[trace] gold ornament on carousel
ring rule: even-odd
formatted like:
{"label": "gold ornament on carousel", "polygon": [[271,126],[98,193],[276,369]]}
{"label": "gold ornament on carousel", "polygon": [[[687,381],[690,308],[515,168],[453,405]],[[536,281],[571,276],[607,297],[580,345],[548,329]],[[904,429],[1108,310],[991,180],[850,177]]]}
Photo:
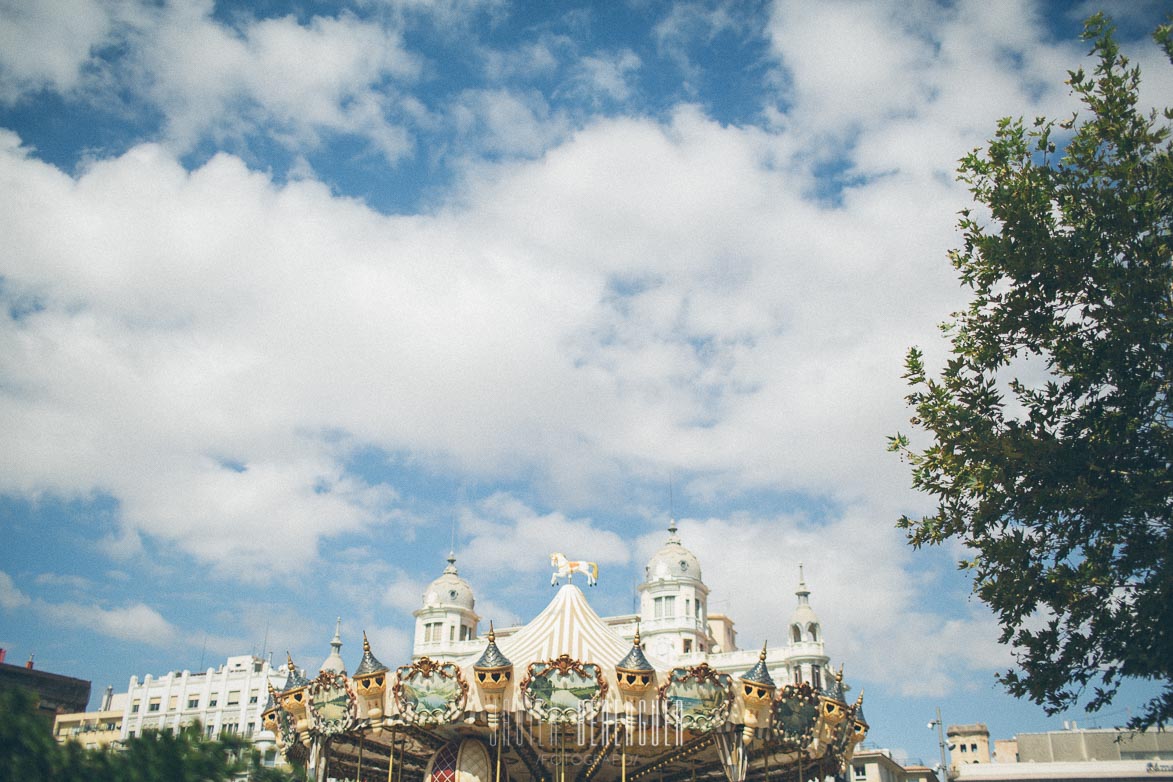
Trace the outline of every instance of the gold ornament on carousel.
{"label": "gold ornament on carousel", "polygon": [[835,682],[828,693],[821,693],[817,738],[820,745],[831,746],[836,743],[835,738],[843,728],[840,727],[848,717],[848,707],[844,698],[843,671],[841,667],[835,675]]}
{"label": "gold ornament on carousel", "polygon": [[647,691],[655,686],[655,670],[642,651],[639,628],[637,623],[632,650],[615,666],[617,685],[623,699],[625,715],[625,726],[629,733],[634,730],[639,703]]}
{"label": "gold ornament on carousel", "polygon": [[853,709],[853,717],[850,734],[845,752],[845,766],[850,763],[856,748],[866,737],[869,727],[862,711],[863,691],[862,688]]}
{"label": "gold ornament on carousel", "polygon": [[498,729],[500,722],[500,715],[503,709],[504,696],[513,679],[513,663],[504,656],[495,643],[495,631],[491,621],[487,647],[481,657],[473,666],[475,682],[481,697],[481,701],[487,714],[488,727],[494,732]]}
{"label": "gold ornament on carousel", "polygon": [[747,745],[752,742],[757,728],[768,727],[773,698],[776,686],[768,671],[766,664],[767,650],[764,643],[757,663],[748,671],[740,677],[739,682],[744,708],[743,720],[744,726],[742,740]]}
{"label": "gold ornament on carousel", "polygon": [[364,630],[363,635],[363,657],[352,678],[357,696],[364,707],[367,721],[373,734],[378,735],[382,733],[385,713],[384,706],[389,669],[376,658],[371,651],[368,639]]}
{"label": "gold ornament on carousel", "polygon": [[299,740],[308,745],[309,739],[309,723],[307,714],[308,698],[307,688],[310,682],[299,673],[287,651],[287,658],[288,678],[286,687],[280,695],[281,707],[289,714],[293,721],[293,728]]}

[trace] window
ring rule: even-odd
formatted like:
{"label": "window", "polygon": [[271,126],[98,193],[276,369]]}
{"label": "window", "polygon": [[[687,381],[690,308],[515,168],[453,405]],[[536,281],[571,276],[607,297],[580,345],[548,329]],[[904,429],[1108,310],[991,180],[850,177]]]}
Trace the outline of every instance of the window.
{"label": "window", "polygon": [[460,631],[460,641],[470,640],[472,637],[472,628],[461,624]]}
{"label": "window", "polygon": [[821,690],[821,668],[817,666],[812,666],[812,688],[817,691]]}
{"label": "window", "polygon": [[136,737],[136,730],[132,729],[128,731],[128,738],[132,739]]}
{"label": "window", "polygon": [[816,643],[819,639],[819,627],[817,623],[811,623],[808,625],[809,639],[810,640]]}
{"label": "window", "polygon": [[967,752],[967,748],[965,744],[961,744],[960,746],[960,750],[963,754]]}
{"label": "window", "polygon": [[689,598],[685,598],[684,603],[684,612],[685,616],[691,615],[691,601]]}
{"label": "window", "polygon": [[671,618],[675,616],[675,596],[663,596],[654,598],[654,618],[660,619],[665,618]]}
{"label": "window", "polygon": [[440,642],[441,638],[442,623],[437,622],[425,624],[424,643],[436,643]]}
{"label": "window", "polygon": [[214,697],[209,699],[208,708],[215,708],[218,704],[218,699]]}
{"label": "window", "polygon": [[205,734],[207,738],[212,738],[214,730],[214,726],[210,724],[205,727]]}
{"label": "window", "polygon": [[683,654],[689,654],[692,650],[692,639],[683,639]]}
{"label": "window", "polygon": [[161,697],[154,697],[149,699],[148,707],[148,711],[152,712],[156,712],[160,711],[161,701]]}
{"label": "window", "polygon": [[189,697],[187,703],[187,709],[197,709],[199,706],[199,700],[198,696],[194,697]]}
{"label": "window", "polygon": [[802,641],[801,629],[799,625],[796,624],[791,627],[791,635],[793,643],[798,643]]}
{"label": "window", "polygon": [[449,640],[450,642],[455,641],[456,626],[450,626]]}
{"label": "window", "polygon": [[853,765],[853,777],[857,780],[863,780],[867,778],[866,766],[861,764]]}
{"label": "window", "polygon": [[796,666],[793,671],[794,677],[794,682],[797,686],[802,683],[802,676],[800,667]]}
{"label": "window", "polygon": [[140,701],[136,700],[132,702],[131,713],[138,713],[140,709]]}
{"label": "window", "polygon": [[246,737],[250,737],[254,734],[255,725],[251,722],[246,725],[246,731],[245,733]]}
{"label": "window", "polygon": [[701,601],[697,600],[694,605],[694,615],[697,620],[703,620],[703,614]]}
{"label": "window", "polygon": [[258,701],[258,693],[255,691],[250,692],[249,703],[252,704],[256,704]]}
{"label": "window", "polygon": [[240,691],[230,691],[228,695],[226,705],[230,706],[234,706],[239,705],[240,699]]}

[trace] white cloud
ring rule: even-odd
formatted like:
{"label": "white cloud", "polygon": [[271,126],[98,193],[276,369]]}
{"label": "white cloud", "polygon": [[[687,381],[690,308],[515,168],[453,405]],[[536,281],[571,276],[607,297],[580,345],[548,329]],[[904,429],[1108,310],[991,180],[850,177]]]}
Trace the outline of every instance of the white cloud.
{"label": "white cloud", "polygon": [[29,605],[31,601],[29,597],[16,586],[12,578],[5,571],[0,571],[0,607],[7,611],[12,611]]}
{"label": "white cloud", "polygon": [[83,627],[105,636],[120,640],[141,642],[156,646],[169,646],[179,637],[176,628],[155,609],[141,603],[111,608],[76,602],[55,602],[32,598],[18,588],[7,573],[0,571],[0,607],[7,611],[30,607],[39,615],[58,625]]}
{"label": "white cloud", "polygon": [[94,0],[0,0],[0,101],[13,101],[25,94],[46,88],[62,92],[73,90],[82,82],[84,68],[91,60],[94,50],[110,38],[116,22],[115,9],[119,4]]}
{"label": "white cloud", "polygon": [[630,556],[626,542],[613,532],[599,529],[588,519],[571,519],[560,513],[539,514],[522,502],[505,493],[497,493],[481,501],[463,513],[460,520],[460,533],[472,560],[471,566],[479,573],[528,573],[549,570],[551,553],[561,552],[571,559],[586,559],[585,551],[601,566],[609,564],[625,564]]}

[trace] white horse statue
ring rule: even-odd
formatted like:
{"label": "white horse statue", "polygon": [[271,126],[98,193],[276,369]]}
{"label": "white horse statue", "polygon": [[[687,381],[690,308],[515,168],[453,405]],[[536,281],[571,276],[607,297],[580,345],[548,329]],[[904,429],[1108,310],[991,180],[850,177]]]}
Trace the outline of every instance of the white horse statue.
{"label": "white horse statue", "polygon": [[597,582],[598,568],[595,562],[569,560],[561,553],[551,553],[551,566],[554,570],[551,581],[551,586],[556,586],[561,578],[566,578],[568,582],[572,582],[572,577],[575,572],[586,576],[588,586],[594,587]]}

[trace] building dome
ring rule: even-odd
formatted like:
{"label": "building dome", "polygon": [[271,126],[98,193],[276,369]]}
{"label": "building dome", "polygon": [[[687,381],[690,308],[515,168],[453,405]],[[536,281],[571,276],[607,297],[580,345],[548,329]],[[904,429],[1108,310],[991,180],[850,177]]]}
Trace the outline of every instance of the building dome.
{"label": "building dome", "polygon": [[472,611],[475,602],[471,586],[464,579],[459,576],[455,563],[455,553],[450,552],[447,566],[439,577],[430,583],[424,592],[423,603],[425,607],[442,606],[454,606]]}
{"label": "building dome", "polygon": [[672,520],[668,530],[670,534],[668,540],[649,560],[645,569],[645,577],[647,582],[672,579],[688,579],[701,580],[701,567],[698,559],[690,550],[683,546],[678,536],[675,520]]}

